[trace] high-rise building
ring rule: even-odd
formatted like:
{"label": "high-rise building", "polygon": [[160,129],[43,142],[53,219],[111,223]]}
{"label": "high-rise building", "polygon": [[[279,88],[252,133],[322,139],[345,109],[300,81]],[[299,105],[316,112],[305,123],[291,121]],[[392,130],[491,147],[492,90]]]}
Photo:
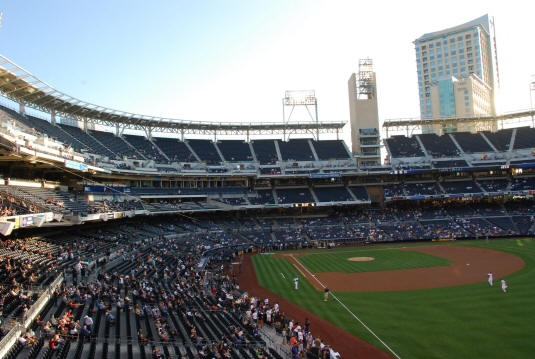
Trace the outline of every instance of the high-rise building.
{"label": "high-rise building", "polygon": [[380,135],[377,98],[376,75],[373,69],[373,63],[372,59],[361,59],[359,62],[359,74],[353,73],[348,80],[348,85],[350,116],[352,151],[357,158],[359,165],[367,165],[372,166],[381,164]]}
{"label": "high-rise building", "polygon": [[[494,90],[494,68],[493,64],[489,16],[485,15],[464,24],[443,30],[425,34],[414,41],[416,54],[420,109],[420,118],[471,117],[481,115],[495,115]],[[473,123],[469,125],[459,125],[464,127],[450,130],[474,130],[479,125]],[[448,130],[443,128],[433,128],[429,127],[422,129],[426,132],[434,132]]]}

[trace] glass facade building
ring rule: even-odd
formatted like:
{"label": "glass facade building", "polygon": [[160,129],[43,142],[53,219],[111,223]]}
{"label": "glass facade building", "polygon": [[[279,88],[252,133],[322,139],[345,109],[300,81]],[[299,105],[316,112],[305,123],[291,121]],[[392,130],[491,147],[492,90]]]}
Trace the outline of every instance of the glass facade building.
{"label": "glass facade building", "polygon": [[[429,118],[463,116],[471,116],[485,114],[494,114],[494,79],[489,20],[488,14],[461,25],[440,31],[425,34],[414,41],[415,46],[418,82],[420,111],[421,118]],[[458,91],[467,91],[472,88],[477,89],[478,93],[463,94],[462,98],[458,97],[456,86],[461,81],[464,87]],[[467,80],[474,81],[475,85],[465,86]],[[484,103],[474,104],[473,98],[477,95],[477,101]]]}

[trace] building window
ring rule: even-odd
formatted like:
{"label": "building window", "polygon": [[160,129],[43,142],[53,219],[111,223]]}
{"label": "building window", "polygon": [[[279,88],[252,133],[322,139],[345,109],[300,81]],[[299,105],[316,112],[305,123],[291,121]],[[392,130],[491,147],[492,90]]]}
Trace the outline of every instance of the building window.
{"label": "building window", "polygon": [[462,41],[463,40],[462,36],[458,36],[460,37],[457,37],[457,41]]}
{"label": "building window", "polygon": [[[471,35],[470,34],[466,34],[465,37],[465,39],[470,39],[471,37]],[[476,32],[477,34],[477,29]]]}
{"label": "building window", "polygon": [[436,48],[437,47],[440,47],[441,46],[441,42],[439,41],[435,43]]}
{"label": "building window", "polygon": [[435,46],[432,44],[432,43],[428,45],[430,50],[431,49]]}
{"label": "building window", "polygon": [[449,42],[452,43],[456,42],[455,41],[455,38],[450,38]]}

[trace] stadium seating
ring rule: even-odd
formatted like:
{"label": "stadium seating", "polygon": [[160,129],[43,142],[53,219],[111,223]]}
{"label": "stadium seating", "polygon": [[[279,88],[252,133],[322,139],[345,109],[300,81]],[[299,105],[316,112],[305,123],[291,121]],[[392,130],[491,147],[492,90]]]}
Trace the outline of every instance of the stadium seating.
{"label": "stadium seating", "polygon": [[274,164],[278,161],[278,157],[276,149],[274,140],[255,140],[251,142],[257,159],[261,165],[269,165]]}
{"label": "stadium seating", "polygon": [[149,141],[146,137],[142,136],[131,135],[125,134],[124,139],[134,148],[139,152],[147,159],[151,159],[157,162],[167,162],[167,159],[163,156],[155,145]]}
{"label": "stadium seating", "polygon": [[511,142],[511,138],[513,131],[512,129],[505,129],[495,132],[483,131],[483,133],[487,138],[494,146],[497,150],[503,152],[508,151]]}
{"label": "stadium seating", "polygon": [[225,140],[217,142],[217,145],[221,152],[225,161],[230,162],[236,162],[253,161],[253,157],[250,150],[249,144],[243,141],[239,140]]}
{"label": "stadium seating", "polygon": [[442,182],[441,184],[444,189],[446,193],[452,194],[475,193],[480,193],[481,191],[480,187],[473,181],[466,181],[462,181]]}
{"label": "stadium seating", "polygon": [[212,165],[219,164],[222,160],[217,151],[215,147],[213,142],[209,140],[197,139],[188,139],[188,144],[197,155],[201,161],[206,162],[206,164]]}
{"label": "stadium seating", "polygon": [[337,187],[316,187],[313,189],[319,202],[335,202],[354,201],[351,195],[348,191],[346,187],[342,186]]}
{"label": "stadium seating", "polygon": [[436,134],[422,134],[418,135],[428,154],[436,158],[445,157],[456,157],[460,155],[460,152],[451,139],[448,135],[437,136]]}
{"label": "stadium seating", "polygon": [[310,146],[308,139],[290,139],[288,142],[277,140],[282,160],[285,161],[293,160],[294,161],[314,161],[315,159]]}
{"label": "stadium seating", "polygon": [[383,189],[385,196],[386,197],[396,197],[405,196],[404,187],[404,185],[400,184],[388,184],[390,185],[385,185],[384,184]]}
{"label": "stadium seating", "polygon": [[252,196],[248,196],[248,198],[251,204],[255,205],[266,204],[275,204],[275,200],[273,196],[273,193],[271,189],[265,189],[261,190],[256,190],[257,196],[257,197]]}
{"label": "stadium seating", "polygon": [[354,195],[358,201],[369,201],[370,199],[367,191],[365,187],[361,186],[350,186],[349,189]]}
{"label": "stadium seating", "polygon": [[385,143],[388,148],[392,158],[415,157],[423,157],[424,155],[419,143],[415,137],[396,136],[392,136],[392,137],[385,139]]}
{"label": "stadium seating", "polygon": [[185,144],[186,143],[181,142],[174,138],[160,137],[154,137],[153,139],[155,143],[166,155],[172,162],[197,162],[196,158]]}
{"label": "stadium seating", "polygon": [[311,140],[311,142],[315,150],[319,160],[333,160],[331,159],[340,160],[344,160],[351,159],[342,140],[323,140],[319,141]]}
{"label": "stadium seating", "polygon": [[459,133],[452,134],[455,139],[465,153],[466,153],[494,152],[490,146],[480,134],[474,134],[467,132],[457,132]]}
{"label": "stadium seating", "polygon": [[442,191],[436,182],[430,182],[426,183],[405,183],[403,187],[408,196],[434,195],[442,194]]}
{"label": "stadium seating", "polygon": [[511,184],[511,190],[514,191],[522,191],[535,190],[535,177],[514,177]]}
{"label": "stadium seating", "polygon": [[516,133],[514,141],[514,150],[518,149],[535,148],[535,129],[528,127],[522,127],[516,129]]}
{"label": "stadium seating", "polygon": [[112,158],[115,157],[115,154],[105,147],[99,142],[94,138],[88,134],[88,133],[77,127],[66,125],[59,125],[64,131],[68,133],[74,138],[75,138],[85,146],[78,146],[73,142],[73,148],[86,149],[88,152],[105,156]]}
{"label": "stadium seating", "polygon": [[487,192],[503,192],[508,188],[509,184],[509,180],[507,179],[497,179],[493,180],[479,180],[477,181],[483,189]]}
{"label": "stadium seating", "polygon": [[277,188],[276,191],[277,196],[277,200],[279,204],[304,203],[314,203],[315,201],[309,189],[307,188],[289,188],[281,189]]}
{"label": "stadium seating", "polygon": [[120,158],[125,157],[137,159],[143,159],[142,155],[129,145],[120,137],[118,137],[109,132],[105,132],[92,130],[89,130],[89,134],[96,139],[101,143],[113,153],[114,153],[116,158]]}

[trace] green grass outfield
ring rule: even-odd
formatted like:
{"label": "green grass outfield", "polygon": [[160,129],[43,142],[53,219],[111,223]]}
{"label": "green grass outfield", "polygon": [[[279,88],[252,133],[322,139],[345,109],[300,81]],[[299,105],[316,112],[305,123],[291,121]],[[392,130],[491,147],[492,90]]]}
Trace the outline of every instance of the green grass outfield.
{"label": "green grass outfield", "polygon": [[[509,240],[471,241],[448,242],[449,245],[467,245],[500,250],[514,254],[524,259],[526,266],[521,270],[506,277],[509,285],[509,293],[502,294],[497,277],[494,286],[490,289],[486,281],[486,273],[482,274],[482,283],[435,289],[381,292],[335,293],[342,302],[365,323],[403,359],[414,358],[535,358],[535,239],[511,239]],[[261,285],[383,350],[386,349],[335,301],[331,299],[327,304],[322,301],[322,293],[315,290],[312,286],[286,258],[274,258],[269,255],[254,255],[253,260],[258,278]],[[300,277],[300,291],[294,291],[292,279],[295,275]],[[363,253],[369,252],[371,248],[362,248]],[[343,252],[343,248],[332,253]]]}
{"label": "green grass outfield", "polygon": [[[345,251],[340,250],[335,252],[329,251],[322,254],[313,254],[302,257],[295,258],[313,273],[330,272],[340,272],[349,273],[393,270],[431,267],[436,266],[448,266],[452,261],[420,252],[391,249],[354,250],[345,249]],[[353,257],[371,257],[376,258],[372,261],[362,262],[355,262],[347,260]]]}

